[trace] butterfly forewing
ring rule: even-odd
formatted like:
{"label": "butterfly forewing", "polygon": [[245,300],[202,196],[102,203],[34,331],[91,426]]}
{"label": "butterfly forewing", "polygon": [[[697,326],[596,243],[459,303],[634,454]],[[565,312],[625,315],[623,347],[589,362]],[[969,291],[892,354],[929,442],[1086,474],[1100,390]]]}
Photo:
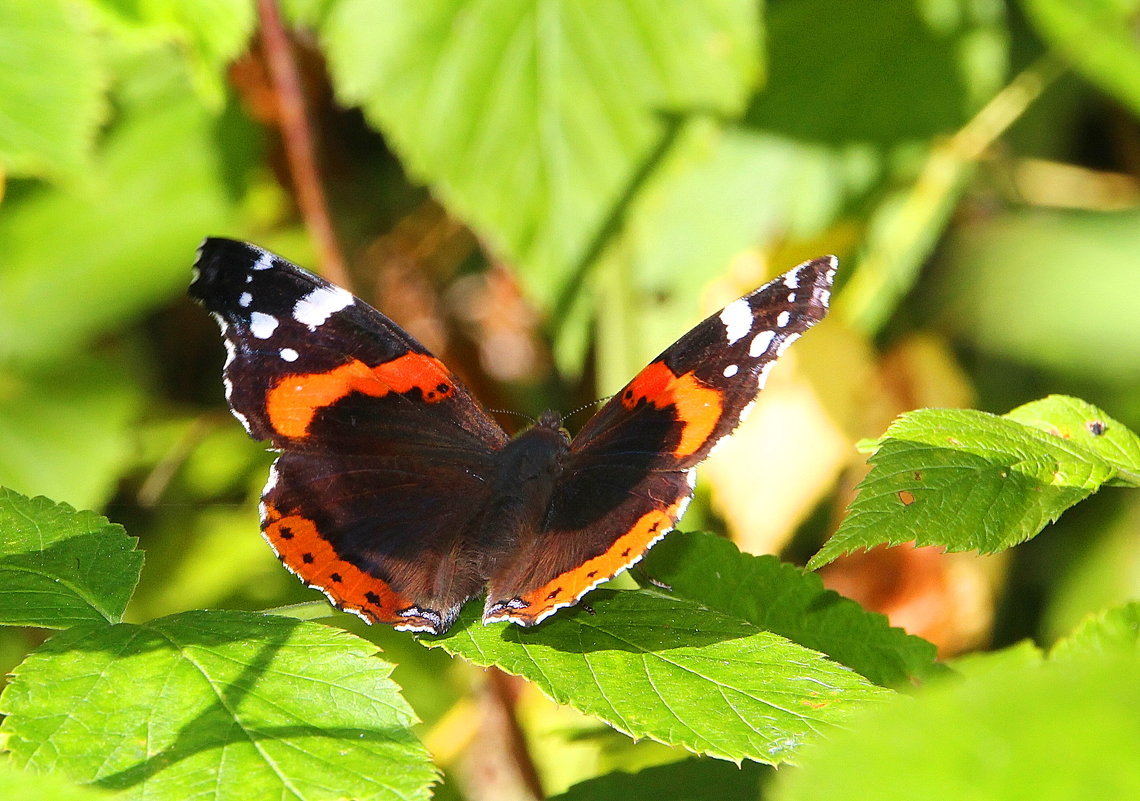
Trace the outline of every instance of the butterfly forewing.
{"label": "butterfly forewing", "polygon": [[[457,447],[500,448],[508,436],[480,407],[452,372],[395,323],[345,290],[261,248],[233,240],[209,238],[201,246],[190,293],[219,321],[228,353],[224,373],[227,399],[234,413],[255,439],[271,440],[277,448],[321,448],[350,451],[365,444],[360,427],[370,421],[344,405],[353,398],[370,398],[367,410],[398,428],[390,438],[450,442]],[[322,436],[310,436],[319,425]]]}

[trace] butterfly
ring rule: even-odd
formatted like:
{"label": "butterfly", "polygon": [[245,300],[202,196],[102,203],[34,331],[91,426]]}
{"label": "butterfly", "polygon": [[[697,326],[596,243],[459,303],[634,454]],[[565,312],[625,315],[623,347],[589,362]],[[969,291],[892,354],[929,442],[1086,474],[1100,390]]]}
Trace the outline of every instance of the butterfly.
{"label": "butterfly", "polygon": [[511,438],[451,370],[393,321],[348,292],[262,248],[230,239],[208,238],[199,251],[189,292],[220,324],[227,353],[222,382],[230,409],[254,439],[269,441],[279,455],[271,469],[260,506],[262,533],[287,568],[341,609],[399,629],[441,634],[453,624],[465,602],[486,592],[482,621],[535,625],[634,564],[677,524],[693,494],[696,468],[751,409],[774,363],[790,344],[827,314],[837,259],[829,256],[801,264],[701,322],[645,367],[571,438],[557,413],[544,412],[533,426]]}

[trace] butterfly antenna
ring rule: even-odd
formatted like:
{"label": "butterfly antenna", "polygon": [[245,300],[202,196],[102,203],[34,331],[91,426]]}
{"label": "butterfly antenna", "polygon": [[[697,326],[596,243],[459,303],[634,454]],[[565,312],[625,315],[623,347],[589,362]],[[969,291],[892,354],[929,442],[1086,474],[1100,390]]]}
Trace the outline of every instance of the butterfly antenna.
{"label": "butterfly antenna", "polygon": [[564,423],[574,416],[601,403],[605,402],[611,399],[613,395],[609,396],[606,396],[587,403],[573,410],[562,417],[562,422]]}
{"label": "butterfly antenna", "polygon": [[532,425],[536,425],[539,421],[537,419],[527,414],[515,410],[494,408],[488,410],[490,413],[500,415],[508,415],[522,418]]}

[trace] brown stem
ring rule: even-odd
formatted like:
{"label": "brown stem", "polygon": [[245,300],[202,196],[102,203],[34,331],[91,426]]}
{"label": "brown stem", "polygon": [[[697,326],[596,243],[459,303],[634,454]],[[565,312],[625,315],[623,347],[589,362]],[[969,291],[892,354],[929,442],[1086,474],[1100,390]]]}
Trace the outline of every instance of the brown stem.
{"label": "brown stem", "polygon": [[270,80],[279,105],[279,123],[288,165],[300,213],[316,245],[323,274],[331,281],[351,289],[348,271],[330,216],[316,160],[314,138],[307,112],[303,89],[292,46],[284,26],[276,0],[257,0],[262,45],[264,49]]}
{"label": "brown stem", "polygon": [[505,745],[509,750],[512,763],[518,771],[519,778],[530,794],[536,799],[545,798],[540,775],[531,755],[523,732],[516,715],[517,679],[493,667],[488,670],[487,679],[488,689],[493,700],[501,709],[504,726]]}

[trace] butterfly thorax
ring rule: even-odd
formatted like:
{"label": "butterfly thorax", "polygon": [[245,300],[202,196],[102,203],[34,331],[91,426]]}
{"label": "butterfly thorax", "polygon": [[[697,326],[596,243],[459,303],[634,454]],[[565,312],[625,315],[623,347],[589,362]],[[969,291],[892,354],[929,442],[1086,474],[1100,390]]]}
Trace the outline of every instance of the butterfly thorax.
{"label": "butterfly thorax", "polygon": [[498,496],[511,505],[525,500],[535,513],[547,506],[551,490],[570,447],[570,437],[561,426],[561,418],[552,412],[546,412],[535,425],[516,436],[497,455],[496,485],[499,491]]}

